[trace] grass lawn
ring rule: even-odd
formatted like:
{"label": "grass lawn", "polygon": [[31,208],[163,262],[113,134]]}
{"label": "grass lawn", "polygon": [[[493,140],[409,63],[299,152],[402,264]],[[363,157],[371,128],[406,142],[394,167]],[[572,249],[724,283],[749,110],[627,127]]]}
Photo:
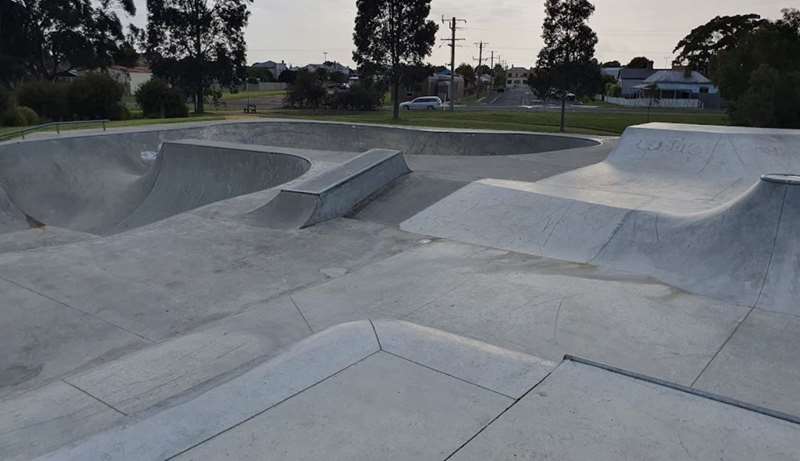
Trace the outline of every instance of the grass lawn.
{"label": "grass lawn", "polygon": [[[399,121],[392,120],[391,113],[386,111],[348,113],[344,112],[319,111],[275,110],[261,115],[276,117],[295,118],[360,123],[394,124],[409,126],[425,126],[451,128],[466,128],[523,131],[550,132],[558,132],[560,117],[559,112],[464,111],[452,113],[444,111],[430,112],[425,111],[403,112]],[[567,132],[572,133],[604,135],[619,135],[629,126],[649,122],[662,122],[715,125],[728,125],[728,116],[723,113],[686,112],[677,111],[652,113],[648,118],[647,112],[635,111],[593,111],[567,112]]]}

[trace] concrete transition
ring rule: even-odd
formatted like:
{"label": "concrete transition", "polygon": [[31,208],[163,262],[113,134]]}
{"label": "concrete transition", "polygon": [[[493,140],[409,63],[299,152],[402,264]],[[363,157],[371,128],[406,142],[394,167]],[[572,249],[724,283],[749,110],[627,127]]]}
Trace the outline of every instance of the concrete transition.
{"label": "concrete transition", "polygon": [[[53,139],[0,143],[0,233],[30,228],[29,221],[93,234],[108,235],[153,222],[208,203],[281,185],[305,173],[310,165],[298,149],[314,149],[328,151],[364,152],[376,148],[392,148],[408,154],[481,156],[537,153],[596,145],[597,141],[581,137],[532,134],[413,129],[328,123],[272,121],[204,124],[188,127],[170,127],[158,130],[138,129],[107,135],[69,135]],[[295,155],[288,155],[282,148],[291,148]]]}
{"label": "concrete transition", "polygon": [[368,199],[385,188],[393,181],[411,172],[401,153],[396,151],[378,149],[369,151],[350,161],[318,176],[291,187],[283,188],[276,198],[260,209],[253,212],[244,219],[249,222],[255,222],[274,228],[302,228],[347,215]]}
{"label": "concrete transition", "polygon": [[282,355],[198,397],[138,421],[134,421],[39,458],[43,461],[136,460],[264,459],[265,454],[283,459],[374,459],[379,452],[382,459],[565,459],[684,459],[690,452],[694,458],[711,459],[724,452],[726,459],[747,460],[757,458],[794,459],[800,425],[764,411],[644,377],[569,359],[560,365],[409,323],[385,320],[338,325],[296,344]]}
{"label": "concrete transition", "polygon": [[617,149],[604,162],[533,183],[493,180],[483,180],[469,185],[401,224],[402,229],[576,262],[597,264],[649,275],[686,290],[742,304],[799,314],[795,300],[800,292],[800,269],[793,262],[800,258],[800,250],[791,231],[799,226],[800,192],[794,175],[772,175],[761,177],[763,173],[800,171],[800,132],[784,130],[761,130],[652,124],[627,129]]}

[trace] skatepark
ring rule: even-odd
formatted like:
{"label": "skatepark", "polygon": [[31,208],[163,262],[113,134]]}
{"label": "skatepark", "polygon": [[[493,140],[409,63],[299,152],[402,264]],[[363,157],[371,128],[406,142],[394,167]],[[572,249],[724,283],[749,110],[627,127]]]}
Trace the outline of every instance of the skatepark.
{"label": "skatepark", "polygon": [[402,459],[461,460],[516,459],[800,459],[800,240],[800,131],[652,124],[629,127],[621,138],[491,131],[428,129],[264,119],[51,135],[0,145],[0,460]]}

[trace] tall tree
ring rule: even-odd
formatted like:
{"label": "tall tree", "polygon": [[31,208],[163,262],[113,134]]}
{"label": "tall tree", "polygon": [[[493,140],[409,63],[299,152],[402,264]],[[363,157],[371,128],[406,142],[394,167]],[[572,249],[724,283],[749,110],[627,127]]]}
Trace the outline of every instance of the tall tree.
{"label": "tall tree", "polygon": [[134,0],[0,0],[0,64],[0,77],[8,83],[9,79],[27,77],[52,80],[61,72],[78,68],[89,69],[104,68],[121,61],[130,51],[117,11],[121,8],[127,14],[135,14]]}
{"label": "tall tree", "polygon": [[461,63],[456,69],[456,74],[461,76],[464,80],[465,84],[465,88],[470,88],[475,86],[476,80],[476,76],[475,69],[470,65],[466,63]]}
{"label": "tall tree", "polygon": [[183,88],[194,95],[195,113],[204,112],[204,100],[214,85],[229,86],[243,81],[246,77],[246,46],[244,35],[250,13],[248,7],[252,0],[147,0],[148,18],[146,37],[147,56],[155,74]]}
{"label": "tall tree", "polygon": [[743,38],[762,25],[768,22],[756,14],[748,14],[732,16],[718,16],[707,23],[694,29],[678,43],[674,50],[677,55],[676,62],[680,63],[707,76],[711,76],[714,71],[714,59],[719,53],[730,50],[737,46]]}
{"label": "tall tree", "polygon": [[357,0],[357,14],[355,22],[354,40],[356,49],[353,53],[353,59],[358,64],[362,74],[369,75],[386,72],[392,87],[393,115],[395,119],[399,119],[399,90],[402,77],[403,65],[421,65],[424,58],[431,54],[432,47],[435,43],[438,26],[435,22],[428,20],[431,0]]}
{"label": "tall tree", "polygon": [[566,102],[568,93],[572,92],[578,96],[588,95],[598,91],[601,84],[601,76],[599,64],[594,56],[598,40],[597,35],[586,23],[596,9],[588,0],[546,0],[545,7],[546,16],[544,22],[542,36],[545,44],[538,56],[536,72],[538,81],[552,82],[560,92],[562,101],[561,132],[565,131]]}
{"label": "tall tree", "polygon": [[639,56],[641,57],[636,57],[632,59],[626,67],[636,69],[652,69],[654,65],[654,61],[651,60],[643,56]]}
{"label": "tall tree", "polygon": [[715,60],[714,78],[722,94],[729,102],[729,113],[734,124],[752,126],[782,128],[800,128],[800,58],[800,12],[795,9],[783,11],[783,19],[772,22],[766,22],[756,29],[741,37],[736,46],[721,52]]}

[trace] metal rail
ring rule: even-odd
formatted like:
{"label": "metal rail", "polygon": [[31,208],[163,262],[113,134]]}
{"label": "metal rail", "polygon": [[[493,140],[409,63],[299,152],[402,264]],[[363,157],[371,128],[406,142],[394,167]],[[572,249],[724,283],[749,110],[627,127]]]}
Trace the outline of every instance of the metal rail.
{"label": "metal rail", "polygon": [[67,127],[83,125],[90,125],[101,124],[104,132],[106,129],[106,125],[111,121],[107,119],[100,119],[98,120],[70,121],[62,122],[52,122],[29,127],[25,129],[3,134],[0,134],[0,141],[5,141],[20,137],[25,140],[25,135],[35,132],[40,131],[55,129],[56,133],[60,135],[63,126]]}

